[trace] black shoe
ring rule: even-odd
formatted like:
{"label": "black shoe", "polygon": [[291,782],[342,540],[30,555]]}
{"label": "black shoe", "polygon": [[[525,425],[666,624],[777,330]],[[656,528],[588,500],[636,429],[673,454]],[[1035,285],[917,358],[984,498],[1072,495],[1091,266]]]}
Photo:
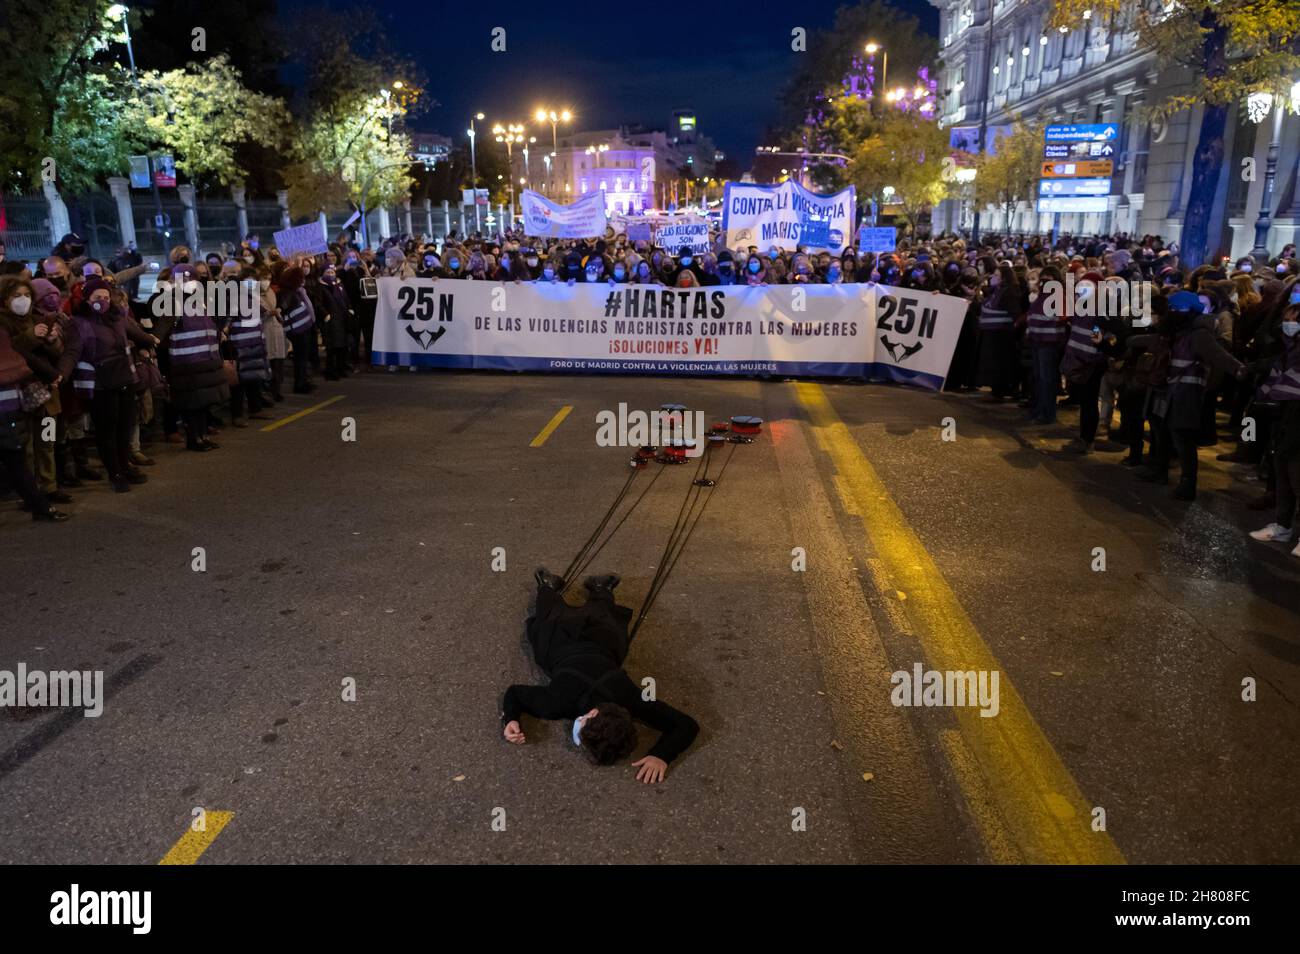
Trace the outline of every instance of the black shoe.
{"label": "black shoe", "polygon": [[594,593],[601,591],[606,591],[612,594],[621,581],[621,577],[615,574],[611,574],[600,576],[589,576],[584,581],[584,586],[589,592]]}
{"label": "black shoe", "polygon": [[1138,479],[1145,482],[1163,484],[1167,484],[1169,478],[1167,470],[1157,468],[1147,465],[1135,473]]}
{"label": "black shoe", "polygon": [[78,489],[84,487],[84,482],[74,476],[67,475],[57,480],[58,486],[64,488]]}
{"label": "black shoe", "polygon": [[314,386],[310,385],[303,385],[293,387],[293,393],[298,394],[308,394],[314,392]]}
{"label": "black shoe", "polygon": [[186,450],[196,452],[206,452],[214,449],[210,444],[206,442],[186,444]]}
{"label": "black shoe", "polygon": [[540,567],[535,570],[534,578],[538,586],[551,589],[558,592],[564,587],[564,580],[560,577],[551,573],[544,567]]}
{"label": "black shoe", "polygon": [[110,484],[114,492],[119,493],[125,493],[131,491],[131,483],[124,477],[117,477],[115,478],[110,478]]}
{"label": "black shoe", "polygon": [[104,475],[99,471],[87,466],[78,465],[75,470],[75,476],[84,481],[99,481],[104,479]]}
{"label": "black shoe", "polygon": [[1197,495],[1195,486],[1185,484],[1180,482],[1170,494],[1170,499],[1181,501],[1194,501]]}
{"label": "black shoe", "polygon": [[213,450],[220,449],[221,445],[216,442],[206,438],[204,438],[199,442],[204,448],[206,450]]}
{"label": "black shoe", "polygon": [[50,522],[63,522],[70,519],[70,515],[51,508],[44,512],[33,513],[32,517],[33,521]]}
{"label": "black shoe", "polygon": [[1130,467],[1142,467],[1143,465],[1141,458],[1125,457],[1119,462],[1121,466]]}
{"label": "black shoe", "polygon": [[125,480],[132,484],[138,485],[143,484],[148,482],[148,477],[138,470],[128,470],[122,475]]}
{"label": "black shoe", "polygon": [[47,500],[51,503],[67,504],[73,502],[73,497],[62,491],[57,490],[46,494]]}

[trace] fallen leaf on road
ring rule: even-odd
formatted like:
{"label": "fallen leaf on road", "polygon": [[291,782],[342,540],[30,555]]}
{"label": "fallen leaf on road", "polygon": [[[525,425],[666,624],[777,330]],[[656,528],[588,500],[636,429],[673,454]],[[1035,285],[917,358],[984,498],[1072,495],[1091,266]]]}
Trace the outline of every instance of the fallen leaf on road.
{"label": "fallen leaf on road", "polygon": [[832,740],[830,744],[833,749],[837,750],[842,750],[842,746],[838,741]]}
{"label": "fallen leaf on road", "polygon": [[1051,675],[1058,677],[1063,677],[1064,673],[1060,671],[1051,671]]}
{"label": "fallen leaf on road", "polygon": [[868,782],[874,779],[874,774],[870,772],[865,772],[862,777],[864,782]]}
{"label": "fallen leaf on road", "polygon": [[458,782],[462,781],[466,779],[466,775],[462,774],[453,777],[452,780]]}

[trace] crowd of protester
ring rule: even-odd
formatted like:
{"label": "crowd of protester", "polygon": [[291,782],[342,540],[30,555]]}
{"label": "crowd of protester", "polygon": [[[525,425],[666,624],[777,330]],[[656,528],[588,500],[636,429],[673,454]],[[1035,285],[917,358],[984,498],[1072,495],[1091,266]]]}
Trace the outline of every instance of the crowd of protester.
{"label": "crowd of protester", "polygon": [[[1250,257],[1186,269],[1158,237],[987,236],[977,244],[949,234],[876,255],[849,247],[842,254],[757,248],[665,249],[609,231],[596,240],[533,239],[517,234],[450,236],[437,242],[401,235],[370,251],[341,234],[325,254],[283,257],[251,235],[237,248],[196,255],[183,246],[173,249],[148,299],[138,300],[132,290],[147,267],[130,247],[106,265],[87,256],[83,240],[69,234],[39,266],[40,278],[0,259],[0,462],[34,519],[62,521],[71,490],[104,478],[120,493],[146,481],[143,440],[152,435],[199,453],[217,449],[212,437],[226,423],[245,427],[282,398],[287,382],[298,395],[312,392],[314,373],[334,381],[369,365],[376,308],[372,277],[455,279],[507,282],[650,284],[681,288],[735,285],[877,283],[959,296],[969,302],[945,387],[961,393],[987,389],[987,400],[1015,402],[1026,410],[1025,426],[1051,425],[1060,405],[1079,408],[1078,435],[1065,450],[1082,455],[1118,448],[1139,479],[1165,485],[1176,468],[1175,499],[1193,500],[1197,491],[1198,449],[1236,440],[1218,459],[1255,468],[1267,490],[1251,507],[1275,512],[1272,523],[1250,535],[1261,541],[1292,541],[1300,477],[1300,266],[1290,244],[1265,263]],[[257,299],[257,308],[219,315],[192,303],[161,317],[156,297],[232,282]],[[1047,293],[1052,287],[1069,290],[1064,300]],[[90,445],[98,447],[98,468],[89,460]],[[1132,293],[1143,282],[1151,295]]]}

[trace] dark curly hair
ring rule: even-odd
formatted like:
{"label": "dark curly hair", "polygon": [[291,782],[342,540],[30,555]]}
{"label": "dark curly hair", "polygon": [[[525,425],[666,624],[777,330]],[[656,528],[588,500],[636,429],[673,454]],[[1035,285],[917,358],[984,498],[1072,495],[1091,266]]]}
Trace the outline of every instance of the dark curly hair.
{"label": "dark curly hair", "polygon": [[580,732],[581,749],[588,759],[598,765],[609,765],[628,757],[635,748],[637,740],[636,730],[629,712],[624,707],[611,703],[602,703],[596,707],[598,713],[584,723]]}

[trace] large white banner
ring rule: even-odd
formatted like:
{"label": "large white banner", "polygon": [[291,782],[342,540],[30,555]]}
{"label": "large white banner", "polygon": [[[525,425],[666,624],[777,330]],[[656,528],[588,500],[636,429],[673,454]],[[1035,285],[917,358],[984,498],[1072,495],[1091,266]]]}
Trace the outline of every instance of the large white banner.
{"label": "large white banner", "polygon": [[874,284],[828,285],[731,286],[681,289],[650,285],[531,283],[379,278],[373,359],[377,365],[630,374],[847,376],[896,381],[938,390],[942,386],[967,309],[965,299]]}
{"label": "large white banner", "polygon": [[531,190],[524,190],[521,199],[521,207],[526,235],[533,236],[564,238],[591,238],[603,236],[607,223],[603,191],[598,190],[583,197],[569,205],[562,205],[551,201]]}
{"label": "large white banner", "polygon": [[732,249],[754,245],[765,251],[772,246],[792,251],[801,245],[838,254],[851,242],[856,209],[854,187],[849,187],[837,193],[826,195],[814,193],[790,179],[778,185],[770,186],[728,182],[724,194],[723,223],[727,247]]}

